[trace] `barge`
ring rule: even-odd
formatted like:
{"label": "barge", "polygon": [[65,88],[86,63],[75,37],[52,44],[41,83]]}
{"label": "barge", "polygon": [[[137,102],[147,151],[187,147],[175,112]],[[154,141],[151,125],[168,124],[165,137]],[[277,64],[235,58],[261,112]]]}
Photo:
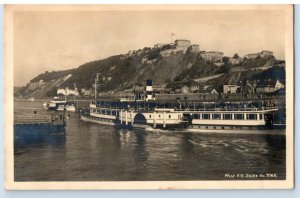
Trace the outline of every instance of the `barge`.
{"label": "barge", "polygon": [[53,143],[57,143],[65,140],[65,128],[66,124],[64,114],[59,115],[51,115],[51,119],[49,116],[45,117],[40,117],[40,115],[36,115],[29,117],[15,118],[14,123],[14,147],[21,147],[25,146],[29,144],[46,142]]}

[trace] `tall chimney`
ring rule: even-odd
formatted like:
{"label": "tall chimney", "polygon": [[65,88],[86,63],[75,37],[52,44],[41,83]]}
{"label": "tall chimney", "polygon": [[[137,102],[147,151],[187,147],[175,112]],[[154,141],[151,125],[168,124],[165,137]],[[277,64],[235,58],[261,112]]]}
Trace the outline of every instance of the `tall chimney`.
{"label": "tall chimney", "polygon": [[146,101],[150,100],[154,100],[153,93],[152,80],[146,80]]}

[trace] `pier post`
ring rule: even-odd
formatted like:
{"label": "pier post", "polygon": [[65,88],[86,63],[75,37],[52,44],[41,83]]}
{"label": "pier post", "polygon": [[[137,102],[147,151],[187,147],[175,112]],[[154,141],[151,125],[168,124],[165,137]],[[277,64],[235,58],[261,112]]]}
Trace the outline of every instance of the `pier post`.
{"label": "pier post", "polygon": [[134,119],[133,120],[134,115],[133,117],[133,111],[131,111],[131,125],[133,125]]}
{"label": "pier post", "polygon": [[125,124],[128,125],[128,113],[129,112],[125,111]]}
{"label": "pier post", "polygon": [[163,127],[165,128],[166,127],[165,116],[165,110],[163,113]]}
{"label": "pier post", "polygon": [[156,117],[156,112],[153,112],[153,127],[156,128],[156,120],[155,115]]}
{"label": "pier post", "polygon": [[119,116],[119,118],[121,122],[121,125],[123,123],[123,119],[122,115],[123,117],[122,113],[123,111],[121,109]]}

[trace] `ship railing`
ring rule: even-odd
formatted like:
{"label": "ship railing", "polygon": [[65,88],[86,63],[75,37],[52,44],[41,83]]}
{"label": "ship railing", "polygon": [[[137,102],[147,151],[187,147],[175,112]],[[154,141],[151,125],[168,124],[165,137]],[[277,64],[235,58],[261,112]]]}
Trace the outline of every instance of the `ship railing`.
{"label": "ship railing", "polygon": [[98,102],[92,101],[92,104],[96,105],[96,108],[100,109],[104,109],[125,110],[131,110],[148,111],[152,111],[156,108],[168,108],[173,109],[176,111],[188,111],[186,110],[193,111],[253,111],[270,110],[277,109],[278,105],[274,104],[269,106],[263,105],[249,105],[245,106],[237,105],[220,106],[210,105],[200,105],[195,106],[191,105],[184,105],[182,102],[182,105],[178,104],[177,105],[171,104],[151,104],[147,106],[141,105],[128,104],[116,103],[114,104],[107,102],[102,103]]}
{"label": "ship railing", "polygon": [[230,112],[235,111],[257,111],[272,110],[276,110],[279,108],[275,107],[268,107],[256,108],[252,107],[254,108],[180,108],[182,109],[178,108],[174,108],[174,111],[187,111],[191,112],[204,111],[223,111],[227,112],[226,111]]}
{"label": "ship railing", "polygon": [[[271,110],[275,110],[279,108],[275,107],[263,107],[258,108],[254,107],[248,108],[239,107],[241,108],[236,107],[232,108],[208,108],[210,107],[204,108],[179,108],[173,107],[175,108],[162,108],[165,109],[171,109],[175,111],[258,111]],[[121,110],[125,110],[132,111],[130,110],[147,111],[155,111],[155,109],[160,109],[156,107],[152,108],[137,108],[131,107],[127,108],[115,107],[111,107],[97,106],[97,109],[102,109]]]}

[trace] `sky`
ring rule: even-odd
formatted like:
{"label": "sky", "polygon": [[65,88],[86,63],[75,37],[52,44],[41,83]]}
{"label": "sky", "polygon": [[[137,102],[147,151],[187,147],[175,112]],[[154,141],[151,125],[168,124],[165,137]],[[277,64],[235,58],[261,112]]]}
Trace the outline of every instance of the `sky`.
{"label": "sky", "polygon": [[216,50],[224,52],[225,56],[231,56],[235,53],[241,55],[258,52],[262,50],[272,50],[277,59],[284,59],[285,55],[284,28],[284,13],[277,10],[217,10],[157,11],[150,11],[19,11],[14,13],[14,80],[15,86],[24,86],[34,77],[46,71],[54,71],[75,68],[85,63],[134,50],[146,47],[151,47],[157,43],[171,43],[171,32],[175,33],[172,39],[190,39],[192,44],[199,44],[202,51]]}

